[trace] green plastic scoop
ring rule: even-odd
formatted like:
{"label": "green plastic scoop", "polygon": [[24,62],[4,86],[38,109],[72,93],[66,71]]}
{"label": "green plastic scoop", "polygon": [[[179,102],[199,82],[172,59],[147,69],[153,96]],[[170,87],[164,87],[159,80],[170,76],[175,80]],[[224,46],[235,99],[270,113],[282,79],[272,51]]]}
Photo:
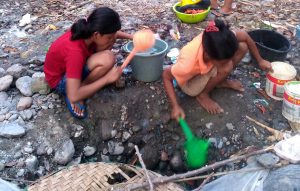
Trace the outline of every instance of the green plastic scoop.
{"label": "green plastic scoop", "polygon": [[190,128],[185,120],[180,117],[179,119],[179,123],[183,131],[186,138],[186,141],[184,145],[185,156],[186,158],[186,163],[189,168],[198,168],[206,164],[209,144],[207,140],[201,139],[194,136]]}

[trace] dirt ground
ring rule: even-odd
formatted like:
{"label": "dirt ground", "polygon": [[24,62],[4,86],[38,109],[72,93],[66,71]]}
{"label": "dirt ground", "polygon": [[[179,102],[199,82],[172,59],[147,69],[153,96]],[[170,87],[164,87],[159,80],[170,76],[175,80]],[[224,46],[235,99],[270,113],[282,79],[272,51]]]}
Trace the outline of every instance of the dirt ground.
{"label": "dirt ground", "polygon": [[[135,154],[134,145],[138,145],[143,155],[147,167],[164,175],[169,175],[187,170],[184,164],[183,146],[185,139],[183,133],[177,122],[170,119],[170,107],[164,91],[161,79],[155,82],[146,83],[135,80],[131,74],[124,74],[126,84],[124,88],[117,88],[113,85],[104,88],[87,101],[89,116],[84,120],[79,120],[72,118],[63,101],[61,107],[41,111],[35,119],[26,124],[28,129],[26,136],[16,139],[0,139],[0,160],[7,164],[5,170],[0,172],[0,177],[16,178],[16,174],[23,168],[14,157],[15,152],[21,150],[25,144],[31,141],[36,148],[43,144],[51,145],[54,150],[65,140],[69,138],[73,141],[75,149],[73,160],[78,163],[101,161],[129,163],[138,165]],[[103,5],[112,7],[120,13],[123,23],[123,29],[128,32],[132,32],[141,27],[148,26],[160,35],[166,42],[173,43],[168,31],[174,23],[178,25],[182,38],[179,44],[171,45],[180,48],[194,37],[206,26],[206,21],[193,25],[184,24],[179,22],[171,10],[171,6],[175,1],[114,1],[96,0],[81,7],[76,7],[82,1],[47,0],[27,1],[1,1],[0,13],[4,16],[0,19],[2,48],[8,45],[18,48],[17,53],[8,52],[8,56],[0,58],[0,66],[6,69],[14,63],[20,63],[27,66],[31,59],[40,59],[41,62],[49,44],[69,26],[76,19],[84,16],[94,8]],[[262,90],[265,86],[265,73],[258,69],[248,55],[232,74],[230,78],[241,80],[246,90],[243,94],[227,89],[217,89],[212,92],[212,97],[224,108],[225,113],[217,115],[211,115],[202,109],[194,98],[187,96],[177,88],[176,94],[187,115],[186,119],[195,134],[200,137],[207,139],[211,142],[208,164],[225,159],[238,152],[250,146],[258,149],[275,143],[267,139],[271,134],[246,119],[247,115],[269,126],[282,131],[291,130],[287,121],[281,114],[282,102],[268,99],[259,94],[253,84],[260,81]],[[276,1],[274,5],[284,5],[289,8],[279,13],[272,2],[265,1],[264,7],[255,6],[261,1],[253,1],[254,5],[249,5],[238,2],[234,14],[226,18],[234,28],[242,28],[248,30],[258,28],[261,24],[259,17],[275,22],[300,22],[299,14],[288,11],[290,7],[295,7],[291,1]],[[17,25],[21,17],[28,12],[39,17],[26,32],[31,35],[25,40],[18,40],[9,35],[9,30],[12,26]],[[292,41],[292,50],[288,55],[287,60],[299,70],[300,66],[299,42],[292,36],[290,30],[279,28],[277,31],[287,36]],[[54,163],[52,154],[38,156],[39,165],[45,167],[43,176],[63,167]],[[122,63],[126,54],[120,50],[127,41],[120,41],[114,46],[117,56],[117,62]],[[264,114],[254,104],[255,99],[265,99],[269,104]],[[225,166],[215,170],[219,171],[239,169],[245,165],[245,161]],[[29,180],[35,180],[42,175],[27,171],[20,179]],[[46,26],[51,23],[62,26],[59,30],[42,33]],[[91,156],[85,156],[83,151],[86,146],[93,146],[97,151]],[[111,148],[116,149],[117,144],[125,149],[119,154],[112,154]],[[13,89],[8,91],[9,95],[15,96],[19,93]],[[166,153],[168,158],[162,157],[162,153]],[[22,187],[29,184],[22,182]],[[84,128],[78,129],[78,124]],[[0,55],[6,53],[2,50]]]}

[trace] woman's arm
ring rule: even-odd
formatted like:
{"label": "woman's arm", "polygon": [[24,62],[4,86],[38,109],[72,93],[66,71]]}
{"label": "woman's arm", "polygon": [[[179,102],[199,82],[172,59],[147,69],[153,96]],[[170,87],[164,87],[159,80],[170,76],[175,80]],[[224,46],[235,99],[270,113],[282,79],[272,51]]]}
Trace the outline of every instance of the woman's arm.
{"label": "woman's arm", "polygon": [[121,31],[117,31],[116,36],[117,39],[131,39],[132,40],[133,39],[133,35],[131,34],[126,33]]}
{"label": "woman's arm", "polygon": [[171,67],[167,68],[163,71],[163,81],[165,89],[166,92],[172,107],[172,111],[171,116],[173,119],[178,120],[179,118],[180,117],[185,118],[185,114],[183,110],[178,103],[177,100],[175,92],[173,85],[173,80],[174,78],[171,72]]}
{"label": "woman's arm", "polygon": [[262,58],[259,52],[255,43],[252,39],[248,34],[246,31],[238,30],[240,31],[235,31],[236,33],[237,40],[240,42],[245,42],[247,45],[250,51],[253,56],[257,61],[261,69],[266,70],[272,70],[270,62],[267,61]]}
{"label": "woman's arm", "polygon": [[114,82],[119,79],[122,74],[122,69],[119,67],[113,67],[106,75],[92,83],[86,85],[82,85],[82,83],[80,79],[71,78],[67,78],[66,84],[67,90],[67,96],[72,104],[90,97],[96,93],[98,91],[105,86]]}

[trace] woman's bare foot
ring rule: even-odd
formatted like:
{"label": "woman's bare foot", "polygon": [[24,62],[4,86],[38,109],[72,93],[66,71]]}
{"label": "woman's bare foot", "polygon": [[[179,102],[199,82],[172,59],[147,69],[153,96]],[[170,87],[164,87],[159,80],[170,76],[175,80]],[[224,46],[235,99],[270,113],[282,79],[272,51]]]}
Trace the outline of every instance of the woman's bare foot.
{"label": "woman's bare foot", "polygon": [[[80,108],[81,107],[77,104],[71,104],[71,106],[73,110],[77,115],[83,117],[81,116],[85,116],[84,115],[85,110]],[[78,102],[82,105],[84,104],[83,101]]]}
{"label": "woman's bare foot", "polygon": [[196,98],[199,103],[208,113],[212,114],[216,114],[223,113],[224,111],[219,105],[219,104],[212,100],[207,93],[202,93],[200,94],[196,97]]}
{"label": "woman's bare foot", "polygon": [[219,85],[218,84],[219,89],[220,87],[225,88],[229,88],[240,92],[244,92],[245,90],[242,84],[239,80],[229,80],[227,79]]}

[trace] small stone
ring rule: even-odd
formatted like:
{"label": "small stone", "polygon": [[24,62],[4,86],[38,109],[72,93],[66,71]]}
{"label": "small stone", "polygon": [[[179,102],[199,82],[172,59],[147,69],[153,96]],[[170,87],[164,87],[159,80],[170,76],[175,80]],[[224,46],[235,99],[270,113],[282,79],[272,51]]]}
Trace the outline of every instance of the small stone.
{"label": "small stone", "polygon": [[128,132],[126,131],[124,132],[123,133],[122,138],[122,142],[124,142],[128,140],[131,136],[132,135]]}
{"label": "small stone", "polygon": [[164,151],[162,151],[161,154],[161,161],[168,161],[169,159],[168,154]]}
{"label": "small stone", "polygon": [[5,74],[5,70],[4,69],[0,67],[0,78],[4,76]]}
{"label": "small stone", "polygon": [[90,146],[86,146],[83,150],[84,150],[84,155],[87,157],[92,156],[96,151],[96,149],[95,148]]}
{"label": "small stone", "polygon": [[10,117],[9,118],[8,120],[10,121],[14,121],[18,118],[18,114],[14,114]]}
{"label": "small stone", "polygon": [[53,148],[49,147],[47,150],[47,155],[51,155],[53,152]]}
{"label": "small stone", "polygon": [[6,113],[5,118],[7,120],[13,115],[10,113]]}
{"label": "small stone", "polygon": [[25,160],[26,168],[32,172],[35,172],[38,166],[38,161],[36,156],[32,155],[30,156]]}
{"label": "small stone", "polygon": [[5,105],[5,101],[6,102],[8,98],[8,94],[5,92],[0,92],[0,105]]}
{"label": "small stone", "polygon": [[72,140],[69,139],[63,143],[59,149],[55,152],[54,161],[55,162],[59,164],[64,165],[68,163],[72,158],[75,152],[74,144],[73,144]]}
{"label": "small stone", "polygon": [[173,156],[170,161],[170,165],[171,167],[175,172],[179,172],[183,170],[184,163],[183,162],[182,157],[180,153],[180,152],[177,151]]}
{"label": "small stone", "polygon": [[9,75],[7,75],[5,76],[0,78],[0,91],[4,91],[8,89],[13,81],[13,76]]}
{"label": "small stone", "polygon": [[117,143],[113,141],[109,141],[108,144],[108,150],[111,155],[118,155],[122,154],[124,150],[124,145],[123,147],[122,143],[118,142],[120,143]]}
{"label": "small stone", "polygon": [[109,163],[110,161],[110,160],[109,156],[101,154],[101,161],[104,162]]}
{"label": "small stone", "polygon": [[18,159],[22,157],[22,152],[19,151],[14,154],[14,159]]}
{"label": "small stone", "polygon": [[210,122],[205,124],[206,128],[211,129],[211,127],[214,125],[212,124],[214,123]]}
{"label": "small stone", "polygon": [[217,148],[217,139],[213,137],[212,137],[208,139],[208,142],[213,145],[214,145],[215,148]]}
{"label": "small stone", "polygon": [[17,110],[21,111],[27,109],[31,107],[33,100],[31,97],[24,97],[20,98],[20,99],[17,105]]}
{"label": "small stone", "polygon": [[115,137],[117,133],[117,130],[112,130],[111,133],[111,137]]}
{"label": "small stone", "polygon": [[7,123],[9,124],[4,124],[0,125],[0,137],[12,138],[19,137],[23,136],[25,133],[25,128],[16,123]]}
{"label": "small stone", "polygon": [[43,144],[40,144],[37,149],[36,153],[38,154],[36,155],[43,155],[47,153],[47,145]]}
{"label": "small stone", "polygon": [[132,131],[136,133],[140,131],[141,129],[141,127],[136,125],[132,127]]}
{"label": "small stone", "polygon": [[232,123],[226,123],[226,126],[228,130],[234,130],[234,127]]}
{"label": "small stone", "polygon": [[18,177],[22,177],[24,175],[25,171],[24,169],[20,169],[19,171],[18,169],[17,176]]}
{"label": "small stone", "polygon": [[160,160],[160,154],[157,148],[153,146],[149,145],[145,145],[140,151],[142,156],[142,158],[145,164],[147,169],[151,169],[152,170],[156,168]]}
{"label": "small stone", "polygon": [[0,172],[4,170],[5,168],[5,164],[0,162]]}
{"label": "small stone", "polygon": [[0,115],[0,122],[3,122],[5,119],[6,118],[5,115]]}
{"label": "small stone", "polygon": [[275,166],[279,161],[279,157],[271,153],[266,153],[261,155],[260,155],[256,157],[258,163],[265,167],[266,168],[271,168]]}
{"label": "small stone", "polygon": [[105,147],[102,151],[102,152],[104,155],[108,154],[108,151]]}
{"label": "small stone", "polygon": [[39,166],[39,168],[36,172],[39,177],[41,177],[45,175],[45,167],[41,166]]}
{"label": "small stone", "polygon": [[29,154],[33,153],[34,149],[32,146],[32,145],[29,141],[23,149],[24,153],[28,153]]}

